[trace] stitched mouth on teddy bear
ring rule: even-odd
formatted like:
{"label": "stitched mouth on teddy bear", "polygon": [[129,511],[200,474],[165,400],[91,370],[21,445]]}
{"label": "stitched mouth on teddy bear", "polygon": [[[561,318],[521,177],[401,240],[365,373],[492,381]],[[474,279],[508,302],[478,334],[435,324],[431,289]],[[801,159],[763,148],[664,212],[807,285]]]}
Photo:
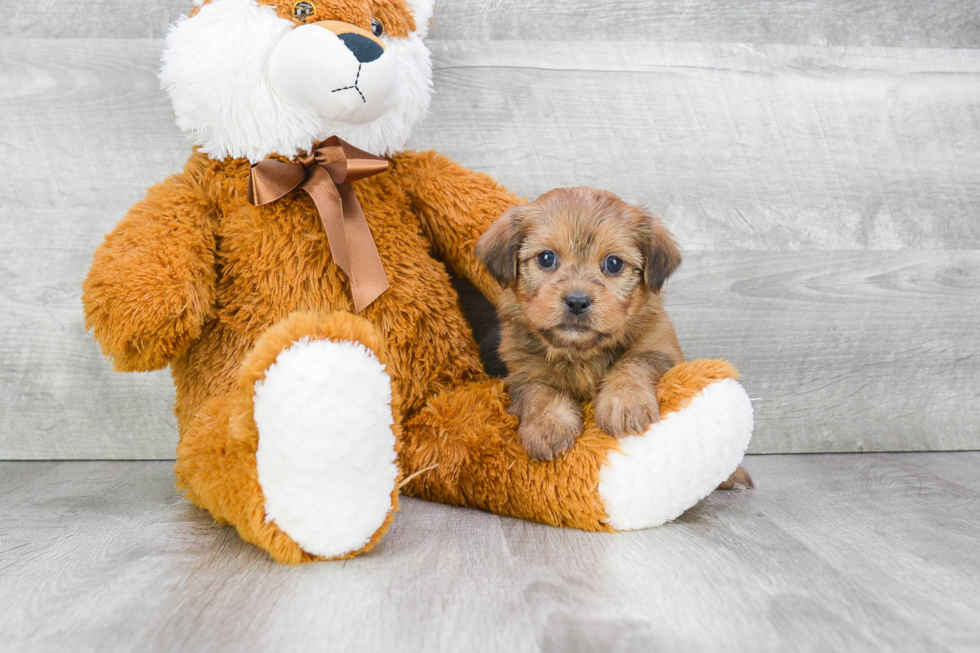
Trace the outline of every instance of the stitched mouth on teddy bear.
{"label": "stitched mouth on teddy bear", "polygon": [[358,83],[360,79],[360,74],[364,63],[359,63],[354,82],[352,85],[342,87],[332,90],[331,93],[336,93],[344,91],[353,90],[357,92],[363,102],[366,104],[367,100],[363,93],[358,86]]}
{"label": "stitched mouth on teddy bear", "polygon": [[327,121],[354,124],[363,124],[375,120],[397,103],[397,65],[381,46],[357,34],[338,34],[315,25],[306,25],[295,28],[276,43],[269,57],[268,77],[274,91],[292,106],[309,111]]}

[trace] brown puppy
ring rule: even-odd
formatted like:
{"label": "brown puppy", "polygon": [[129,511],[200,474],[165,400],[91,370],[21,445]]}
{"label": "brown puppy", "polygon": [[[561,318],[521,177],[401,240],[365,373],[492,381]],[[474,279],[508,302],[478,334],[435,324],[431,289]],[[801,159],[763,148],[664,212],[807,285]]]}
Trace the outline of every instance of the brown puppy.
{"label": "brown puppy", "polygon": [[605,191],[586,188],[555,189],[533,202],[513,207],[491,226],[477,244],[476,254],[505,289],[497,305],[502,327],[500,353],[509,370],[510,412],[521,418],[519,433],[523,447],[535,459],[551,460],[568,450],[583,430],[583,402],[594,401],[597,426],[614,437],[641,433],[660,416],[654,388],[664,372],[685,359],[670,321],[661,304],[660,289],[682,260],[677,244],[659,219]]}

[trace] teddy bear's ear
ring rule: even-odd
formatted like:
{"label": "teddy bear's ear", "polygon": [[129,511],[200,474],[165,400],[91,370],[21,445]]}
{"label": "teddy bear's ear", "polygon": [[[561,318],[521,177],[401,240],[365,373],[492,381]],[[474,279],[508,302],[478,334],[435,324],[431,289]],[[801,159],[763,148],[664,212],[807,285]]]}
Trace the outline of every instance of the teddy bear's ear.
{"label": "teddy bear's ear", "polygon": [[475,253],[493,277],[505,288],[515,282],[517,277],[517,257],[525,229],[524,224],[527,211],[527,204],[513,206],[494,222],[477,243]]}
{"label": "teddy bear's ear", "polygon": [[659,292],[666,281],[673,273],[681,263],[681,255],[680,250],[673,236],[658,217],[645,212],[644,217],[648,226],[646,236],[641,246],[644,257],[644,280],[653,292]]}

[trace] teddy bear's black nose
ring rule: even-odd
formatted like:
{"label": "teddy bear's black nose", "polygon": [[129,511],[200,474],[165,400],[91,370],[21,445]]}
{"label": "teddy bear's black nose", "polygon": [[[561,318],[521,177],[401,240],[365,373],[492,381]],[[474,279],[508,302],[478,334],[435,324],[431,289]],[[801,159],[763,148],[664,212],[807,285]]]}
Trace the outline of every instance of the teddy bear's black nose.
{"label": "teddy bear's black nose", "polygon": [[574,293],[565,296],[564,300],[568,310],[575,315],[580,315],[586,311],[590,306],[592,302],[591,297],[583,293]]}
{"label": "teddy bear's black nose", "polygon": [[355,56],[359,62],[364,63],[370,62],[376,60],[384,53],[384,49],[377,43],[362,35],[354,33],[344,33],[337,35]]}

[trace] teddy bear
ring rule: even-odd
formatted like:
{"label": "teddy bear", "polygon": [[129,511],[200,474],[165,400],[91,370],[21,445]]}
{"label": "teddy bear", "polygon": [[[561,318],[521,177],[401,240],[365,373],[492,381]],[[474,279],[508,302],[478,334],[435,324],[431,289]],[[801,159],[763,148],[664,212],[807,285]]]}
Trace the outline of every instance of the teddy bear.
{"label": "teddy bear", "polygon": [[127,372],[171,368],[179,433],[175,479],[187,498],[280,562],[349,558],[371,549],[385,534],[402,494],[555,525],[598,531],[641,529],[676,518],[735,471],[752,433],[752,407],[731,366],[718,360],[681,363],[664,376],[657,389],[662,419],[645,434],[616,440],[598,430],[588,407],[586,430],[575,446],[557,461],[531,461],[519,445],[504,381],[488,378],[450,278],[451,272],[493,300],[502,290],[474,256],[476,240],[517,198],[487,175],[471,171],[438,153],[402,150],[412,128],[427,112],[432,92],[431,56],[424,43],[433,0],[200,0],[169,30],[160,75],[180,127],[194,144],[184,170],[149,189],[98,247],[82,290],[86,322],[116,370]]}

